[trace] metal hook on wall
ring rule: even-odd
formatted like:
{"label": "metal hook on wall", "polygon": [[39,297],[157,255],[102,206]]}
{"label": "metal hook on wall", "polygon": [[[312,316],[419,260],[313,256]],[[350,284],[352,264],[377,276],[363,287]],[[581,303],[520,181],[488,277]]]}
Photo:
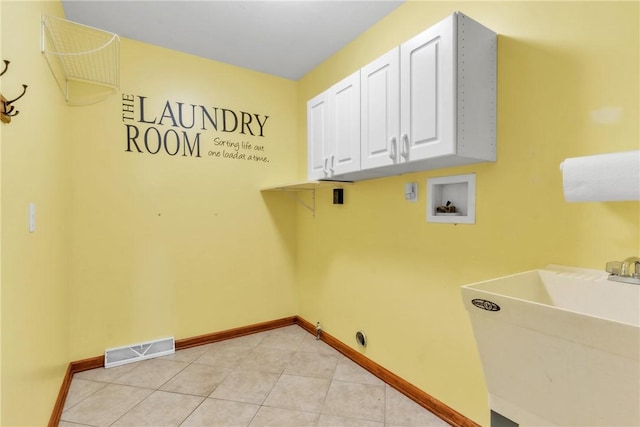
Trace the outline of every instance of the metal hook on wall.
{"label": "metal hook on wall", "polygon": [[[6,99],[3,100],[4,108],[3,114],[7,115],[12,117],[17,115],[20,112],[14,109],[16,108],[11,104],[21,98],[26,94],[26,90],[28,86],[24,84],[22,85],[23,89],[22,94],[12,100],[7,101]],[[8,109],[6,108],[9,107]]]}
{"label": "metal hook on wall", "polygon": [[[5,123],[10,123],[12,117],[16,116],[19,112],[12,104],[24,96],[28,87],[27,85],[23,84],[22,87],[22,93],[18,96],[12,100],[8,100],[0,93],[0,101],[1,105],[0,112],[0,120]],[[4,64],[2,72],[0,72],[0,76],[4,75],[8,70],[10,61],[6,60],[2,60]]]}
{"label": "metal hook on wall", "polygon": [[10,63],[11,62],[7,60],[3,60],[4,64],[4,66],[3,70],[0,74],[0,76],[4,75],[7,70]]}

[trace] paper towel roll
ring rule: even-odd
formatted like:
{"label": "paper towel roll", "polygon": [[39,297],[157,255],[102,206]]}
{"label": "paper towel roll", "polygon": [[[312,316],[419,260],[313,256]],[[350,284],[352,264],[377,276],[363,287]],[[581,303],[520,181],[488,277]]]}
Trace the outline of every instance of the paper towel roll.
{"label": "paper towel roll", "polygon": [[640,200],[640,150],[574,158],[566,159],[561,165],[563,180],[564,195],[567,202],[595,201],[629,201]]}

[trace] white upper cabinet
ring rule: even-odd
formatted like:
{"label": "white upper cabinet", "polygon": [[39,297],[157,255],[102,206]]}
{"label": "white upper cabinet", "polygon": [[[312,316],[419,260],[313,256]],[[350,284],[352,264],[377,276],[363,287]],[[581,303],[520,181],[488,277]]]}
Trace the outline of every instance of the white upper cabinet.
{"label": "white upper cabinet", "polygon": [[362,169],[367,169],[390,165],[397,162],[399,151],[400,107],[400,97],[399,84],[400,80],[399,53],[399,48],[395,48],[361,69],[361,159]]}
{"label": "white upper cabinet", "polygon": [[315,180],[327,178],[327,167],[326,163],[331,152],[330,137],[330,132],[329,91],[322,93],[307,102],[307,121],[308,143],[308,179]]}
{"label": "white upper cabinet", "polygon": [[455,99],[456,95],[455,78],[455,47],[454,26],[456,14],[430,28],[400,46],[401,93],[400,122],[400,146],[398,163],[437,157],[456,153],[455,128]]}
{"label": "white upper cabinet", "polygon": [[[309,102],[309,177],[316,179],[358,180],[487,161],[496,161],[496,98],[497,34],[461,13],[457,12],[365,66],[360,70],[359,131],[355,131],[355,108],[350,104],[355,98],[356,82],[350,80],[354,75],[328,90],[335,95],[340,85],[348,81],[348,92],[343,105],[337,100],[330,101],[332,142],[341,141],[329,154],[321,153],[323,162],[313,156],[323,150],[316,145],[323,145],[314,130],[324,122],[311,111],[319,104],[318,96]],[[357,162],[353,152],[356,133],[360,137]],[[321,175],[311,175],[319,170]]]}
{"label": "white upper cabinet", "polygon": [[357,71],[329,89],[310,100],[307,105],[308,147],[308,176],[309,180],[330,179],[337,175],[353,172],[360,170],[360,71]]}
{"label": "white upper cabinet", "polygon": [[360,123],[361,110],[360,99],[361,92],[360,71],[357,71],[331,88],[330,92],[331,120],[332,126],[331,138],[333,142],[333,151],[328,162],[329,171],[331,176],[357,171],[361,168],[360,149],[361,134]]}

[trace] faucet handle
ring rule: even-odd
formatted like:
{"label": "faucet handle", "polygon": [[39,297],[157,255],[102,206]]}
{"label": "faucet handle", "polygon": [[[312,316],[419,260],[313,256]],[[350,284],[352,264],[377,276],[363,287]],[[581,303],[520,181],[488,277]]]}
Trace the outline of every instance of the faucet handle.
{"label": "faucet handle", "polygon": [[622,266],[622,262],[616,261],[606,262],[606,272],[612,274],[616,275],[620,275],[621,274]]}
{"label": "faucet handle", "polygon": [[634,264],[635,266],[634,271],[630,272],[631,276],[635,278],[640,279],[640,262],[635,262]]}

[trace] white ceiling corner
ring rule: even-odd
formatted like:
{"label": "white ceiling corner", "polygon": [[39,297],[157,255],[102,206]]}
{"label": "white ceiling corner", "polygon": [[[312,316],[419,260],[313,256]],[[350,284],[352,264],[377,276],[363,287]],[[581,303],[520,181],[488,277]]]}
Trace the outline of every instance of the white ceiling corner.
{"label": "white ceiling corner", "polygon": [[359,0],[355,1],[321,0],[258,1],[250,0],[179,0],[129,1],[79,0],[62,0],[66,19],[118,34],[124,37],[222,62],[293,80],[298,80],[401,4],[405,0]]}

